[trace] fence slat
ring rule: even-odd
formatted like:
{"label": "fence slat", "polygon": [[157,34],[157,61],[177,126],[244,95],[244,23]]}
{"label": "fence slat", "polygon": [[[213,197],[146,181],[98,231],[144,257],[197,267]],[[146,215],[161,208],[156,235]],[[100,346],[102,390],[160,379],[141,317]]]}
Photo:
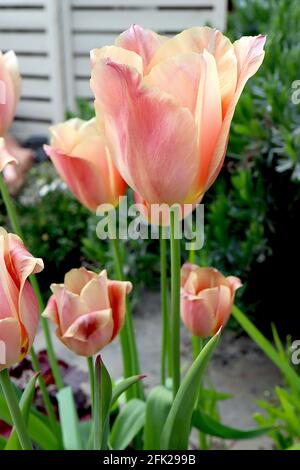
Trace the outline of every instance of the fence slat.
{"label": "fence slat", "polygon": [[51,99],[51,84],[49,80],[40,79],[36,78],[24,78],[22,81],[22,97],[32,97],[46,99]]}
{"label": "fence slat", "polygon": [[2,51],[13,49],[17,53],[26,53],[43,54],[47,53],[47,47],[48,47],[46,35],[42,33],[26,32],[22,33],[16,32],[0,32],[0,47]]}
{"label": "fence slat", "polygon": [[[127,8],[134,7],[138,8],[161,7],[187,7],[191,6],[198,7],[206,7],[212,4],[213,0],[148,0],[86,0],[72,0],[73,7],[80,7],[84,8],[89,7],[105,7],[109,8],[114,7],[120,7]],[[221,3],[223,0],[216,0]]]}
{"label": "fence slat", "polygon": [[0,28],[13,30],[26,28],[31,30],[36,29],[42,29],[46,28],[47,24],[47,18],[45,14],[43,9],[31,10],[25,9],[11,10],[3,8],[4,9],[0,9]]}
{"label": "fence slat", "polygon": [[214,19],[213,10],[204,11],[200,10],[193,11],[189,10],[176,11],[150,10],[146,12],[141,10],[115,10],[96,12],[85,10],[87,11],[73,11],[73,26],[76,31],[121,31],[127,29],[131,24],[136,23],[148,28],[160,31],[179,31],[194,26],[202,25],[207,22],[213,22]]}
{"label": "fence slat", "polygon": [[51,73],[51,69],[50,64],[48,57],[44,57],[26,56],[19,55],[18,58],[20,69],[22,75],[41,76],[47,76]]}
{"label": "fence slat", "polygon": [[37,119],[41,120],[43,119],[47,119],[51,120],[53,112],[53,104],[50,102],[42,102],[31,100],[27,100],[25,101],[21,100],[18,105],[17,110],[16,116],[19,117],[33,119]]}
{"label": "fence slat", "polygon": [[21,121],[15,120],[12,126],[12,131],[15,136],[21,141],[25,140],[29,137],[33,135],[41,135],[48,136],[48,130],[51,123],[38,122],[27,119],[26,121]]}

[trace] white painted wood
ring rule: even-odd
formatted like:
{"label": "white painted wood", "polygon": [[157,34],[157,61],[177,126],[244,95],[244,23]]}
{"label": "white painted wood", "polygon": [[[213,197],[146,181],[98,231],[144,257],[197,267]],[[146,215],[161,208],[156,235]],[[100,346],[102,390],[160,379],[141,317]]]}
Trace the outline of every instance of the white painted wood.
{"label": "white painted wood", "polygon": [[81,34],[75,32],[73,35],[74,46],[73,48],[75,53],[88,55],[90,50],[94,48],[101,47],[108,44],[112,44],[116,38],[117,34],[105,34],[97,33]]}
{"label": "white painted wood", "polygon": [[77,97],[87,99],[85,98],[93,99],[93,95],[91,90],[90,87],[90,80],[85,78],[83,79],[76,79],[75,83],[75,87],[76,95]]}
{"label": "white painted wood", "polygon": [[24,56],[20,55],[18,59],[21,73],[22,76],[26,75],[35,76],[47,77],[51,74],[51,69],[50,62],[48,57],[32,56]]}
{"label": "white painted wood", "polygon": [[48,129],[51,124],[50,121],[47,123],[36,121],[30,120],[27,118],[23,121],[15,120],[12,126],[12,131],[17,138],[21,141],[23,141],[34,135],[42,135],[47,137],[49,133]]}
{"label": "white painted wood", "polygon": [[[23,78],[22,83],[22,97],[31,97],[45,99],[52,99],[51,92],[51,81],[43,79],[35,78]],[[30,117],[30,111],[28,108],[28,114]]]}
{"label": "white painted wood", "polygon": [[64,58],[61,33],[63,25],[63,20],[60,15],[59,0],[46,0],[46,9],[48,25],[48,39],[49,57],[52,71],[50,83],[51,83],[51,94],[53,105],[53,111],[52,120],[58,122],[64,120],[66,110],[65,87],[65,79]]}
{"label": "white painted wood", "polygon": [[[6,50],[13,49],[17,54],[28,53],[38,53],[43,54],[47,53],[47,39],[45,33],[23,32],[22,33],[13,31],[11,32],[0,32],[0,46],[1,50]],[[0,14],[1,16],[1,9]]]}
{"label": "white painted wood", "polygon": [[76,31],[113,31],[120,32],[128,28],[131,24],[136,23],[141,25],[146,28],[153,29],[159,31],[167,31],[176,32],[194,26],[198,26],[209,22],[213,23],[214,17],[213,10],[183,10],[179,11],[155,10],[125,10],[106,10],[94,12],[93,10],[75,10],[72,12],[73,20],[73,26]]}
{"label": "white painted wood", "polygon": [[71,0],[64,0],[61,4],[61,15],[63,19],[62,24],[62,32],[63,46],[64,60],[65,82],[66,104],[68,111],[76,112],[76,105],[75,82],[74,84],[75,76],[75,66],[73,58],[74,49],[72,29],[71,6],[72,8]]}
{"label": "white painted wood", "polygon": [[[21,100],[18,105],[17,110],[17,116],[23,118],[28,118],[32,119],[45,120],[45,119],[50,120],[52,119],[53,109],[53,104],[50,102],[43,102],[31,100]],[[30,108],[30,114],[27,112]]]}
{"label": "white painted wood", "polygon": [[[114,7],[133,7],[144,8],[161,6],[168,7],[181,7],[183,8],[189,6],[202,7],[211,5],[213,0],[72,0],[73,6],[76,7],[96,7],[101,8],[105,7],[109,8]],[[221,2],[223,0],[218,0]]]}
{"label": "white painted wood", "polygon": [[0,10],[0,28],[10,29],[13,30],[26,28],[33,30],[39,30],[47,27],[47,18],[43,9],[34,9],[32,10],[28,9],[24,9],[12,10],[4,8]]}

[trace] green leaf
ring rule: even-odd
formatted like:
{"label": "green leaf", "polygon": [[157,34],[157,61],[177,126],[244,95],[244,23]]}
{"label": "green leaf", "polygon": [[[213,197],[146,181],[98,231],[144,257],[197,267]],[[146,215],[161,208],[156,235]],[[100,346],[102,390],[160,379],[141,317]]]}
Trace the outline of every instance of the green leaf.
{"label": "green leaf", "polygon": [[270,431],[272,429],[269,427],[262,427],[249,430],[241,430],[229,427],[215,420],[205,413],[198,409],[194,411],[192,419],[192,423],[194,427],[203,432],[210,435],[225,439],[238,439],[236,440],[254,438],[262,435]]}
{"label": "green leaf", "polygon": [[[24,421],[27,427],[29,418],[30,410],[34,396],[36,381],[39,375],[40,374],[35,374],[31,379],[27,385],[23,393],[19,404]],[[5,447],[5,450],[21,450],[22,448],[19,441],[15,428],[13,428],[9,438]]]}
{"label": "green leaf", "polygon": [[62,433],[64,448],[66,450],[82,450],[82,444],[80,434],[78,418],[76,408],[72,391],[71,387],[65,387],[57,392],[57,396],[59,412],[60,420],[62,429]]}
{"label": "green leaf", "polygon": [[0,435],[0,450],[3,450],[5,447],[7,442],[5,438],[4,437]]}
{"label": "green leaf", "polygon": [[188,442],[191,426],[191,421],[193,412],[198,395],[200,383],[210,358],[219,340],[219,331],[205,346],[200,353],[186,374],[178,391],[169,414],[162,433],[161,444],[161,449],[168,450],[186,450],[188,447]]}
{"label": "green leaf", "polygon": [[285,450],[293,450],[291,451],[296,450],[300,450],[300,443],[297,443],[293,445],[287,449]]}
{"label": "green leaf", "polygon": [[100,354],[96,359],[95,363],[94,404],[93,421],[94,419],[94,450],[107,449],[107,443],[110,411],[112,399],[112,384],[110,376],[102,360]]}
{"label": "green leaf", "polygon": [[112,429],[110,437],[110,441],[111,447],[115,450],[124,450],[132,441],[135,436],[139,433],[145,423],[145,419],[146,403],[138,399],[132,399],[126,404],[119,414],[114,423]]}
{"label": "green leaf", "polygon": [[136,383],[140,380],[141,380],[146,376],[140,375],[136,375],[123,380],[121,382],[117,383],[113,390],[111,406],[113,406],[121,395],[130,387]]}
{"label": "green leaf", "polygon": [[273,346],[262,334],[254,325],[243,313],[240,309],[234,305],[232,310],[234,318],[236,319],[247,333],[254,341],[264,352],[275,365],[279,368],[291,385],[300,391],[300,378],[295,371],[286,361],[282,359],[280,354],[276,350]]}
{"label": "green leaf", "polygon": [[[36,409],[32,409],[30,413],[28,424],[28,429],[31,440],[35,442],[41,449],[48,450],[55,450],[59,449],[59,444],[56,437],[50,429],[50,424],[45,416],[41,415]],[[0,418],[8,424],[13,425],[12,420],[5,400],[3,394],[0,393]]]}
{"label": "green leaf", "polygon": [[151,390],[147,399],[146,410],[146,415],[144,433],[144,449],[149,450],[160,450],[160,443],[162,431],[172,405],[172,392],[163,386],[158,386]]}

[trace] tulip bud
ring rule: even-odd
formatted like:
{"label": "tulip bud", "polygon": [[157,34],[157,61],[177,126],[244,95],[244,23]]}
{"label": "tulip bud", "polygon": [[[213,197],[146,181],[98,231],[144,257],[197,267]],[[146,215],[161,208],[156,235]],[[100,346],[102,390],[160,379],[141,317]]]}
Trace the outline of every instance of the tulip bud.
{"label": "tulip bud", "polygon": [[193,335],[205,338],[216,334],[220,327],[225,326],[230,316],[236,290],[242,286],[240,279],[234,276],[224,277],[220,272],[213,268],[202,268],[191,264],[187,263],[182,266],[181,273],[181,314],[182,320],[186,327]]}
{"label": "tulip bud", "polygon": [[7,233],[4,229],[0,227],[0,342],[1,348],[0,367],[0,371],[22,360],[32,346],[36,334],[38,323],[39,313],[37,300],[28,279],[31,274],[40,272],[43,268],[43,262],[40,258],[35,258],[26,250],[21,239],[15,235]]}
{"label": "tulip bud", "polygon": [[132,290],[131,282],[109,280],[105,270],[98,274],[82,268],[73,269],[65,275],[64,284],[51,284],[53,294],[50,298],[43,316],[49,318],[56,326],[57,337],[71,350],[79,355],[88,357],[97,353],[113,340],[117,336],[125,321],[126,295]]}
{"label": "tulip bud", "polygon": [[51,145],[44,147],[47,154],[51,159],[57,171],[79,202],[89,209],[94,213],[100,204],[110,204],[114,206],[118,204],[120,196],[124,195],[127,189],[127,185],[121,177],[116,168],[111,158],[105,142],[98,130],[96,125],[95,118],[87,122],[77,119],[72,119],[66,122],[54,126],[50,128],[51,138]]}

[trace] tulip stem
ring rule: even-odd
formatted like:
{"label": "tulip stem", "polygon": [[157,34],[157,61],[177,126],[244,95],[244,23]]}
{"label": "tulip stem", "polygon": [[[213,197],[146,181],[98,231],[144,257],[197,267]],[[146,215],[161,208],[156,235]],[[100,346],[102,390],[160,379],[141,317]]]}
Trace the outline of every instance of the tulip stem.
{"label": "tulip stem", "polygon": [[94,365],[93,357],[92,356],[87,358],[88,369],[89,373],[90,386],[91,394],[91,403],[92,415],[93,417],[94,409],[94,396],[95,384]]}
{"label": "tulip stem", "polygon": [[27,431],[22,415],[17,399],[16,395],[9,376],[8,370],[6,368],[0,372],[0,383],[13,421],[21,446],[23,450],[32,450],[32,444],[28,435]]}
{"label": "tulip stem", "polygon": [[[45,338],[48,356],[53,375],[56,385],[59,390],[63,388],[64,386],[58,363],[55,354],[48,324],[45,318],[41,317],[41,323]],[[24,241],[22,234],[22,230],[20,226],[16,209],[13,201],[9,193],[5,183],[1,174],[0,175],[0,190],[12,227],[13,231]],[[42,296],[36,277],[33,275],[30,276],[30,281],[38,301],[40,312],[41,314],[44,310],[44,304]]]}
{"label": "tulip stem", "polygon": [[[52,430],[61,442],[61,438],[62,438],[58,424],[53,406],[47,389],[45,381],[41,373],[38,378],[40,390],[42,394],[43,400],[51,426]],[[30,353],[32,365],[35,372],[40,372],[40,364],[36,353],[32,346]]]}
{"label": "tulip stem", "polygon": [[171,369],[172,365],[171,362],[170,339],[170,325],[169,298],[167,274],[167,245],[166,240],[164,237],[164,227],[160,227],[160,272],[161,276],[160,280],[161,288],[161,297],[162,319],[162,327],[161,350],[161,382],[164,386],[166,379],[167,375],[166,370],[166,363],[168,367],[168,376],[171,376]]}
{"label": "tulip stem", "polygon": [[[140,368],[133,323],[132,312],[128,302],[126,302],[126,313],[125,324],[120,333],[120,339],[122,352],[124,373],[124,377],[129,377],[133,375],[140,375]],[[123,270],[122,259],[119,241],[118,238],[111,237],[111,241],[113,250],[115,273],[116,278],[121,281],[124,279]],[[129,388],[126,394],[128,400],[133,397],[144,399],[144,393],[143,386],[140,382]]]}
{"label": "tulip stem", "polygon": [[171,323],[172,335],[172,367],[173,389],[173,396],[175,397],[180,385],[180,270],[181,266],[180,245],[180,239],[176,235],[176,227],[178,219],[176,215],[175,211],[171,210],[170,215],[170,228],[171,250],[171,297],[172,319]]}

